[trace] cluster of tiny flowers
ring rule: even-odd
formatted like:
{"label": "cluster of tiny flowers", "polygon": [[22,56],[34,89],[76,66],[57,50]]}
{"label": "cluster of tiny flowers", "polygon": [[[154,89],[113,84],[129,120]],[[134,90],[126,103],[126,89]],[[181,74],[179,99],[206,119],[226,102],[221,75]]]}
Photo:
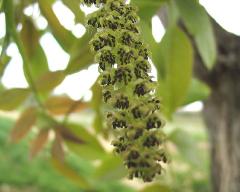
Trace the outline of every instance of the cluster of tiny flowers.
{"label": "cluster of tiny flowers", "polygon": [[146,182],[152,181],[154,177],[162,172],[161,162],[166,163],[167,159],[163,146],[164,136],[160,128],[164,125],[160,112],[160,101],[155,94],[156,82],[152,81],[150,74],[151,68],[149,62],[149,53],[147,48],[141,39],[140,32],[138,26],[139,19],[136,13],[136,8],[127,3],[123,0],[82,0],[88,6],[94,5],[100,9],[89,15],[87,21],[87,26],[97,28],[97,32],[90,43],[93,49],[96,53],[96,60],[99,64],[100,78],[100,83],[103,88],[103,100],[111,108],[107,114],[107,123],[115,130],[116,138],[112,143],[115,148],[116,153],[120,154],[123,158],[125,166],[129,169],[129,178],[137,177],[142,179]]}

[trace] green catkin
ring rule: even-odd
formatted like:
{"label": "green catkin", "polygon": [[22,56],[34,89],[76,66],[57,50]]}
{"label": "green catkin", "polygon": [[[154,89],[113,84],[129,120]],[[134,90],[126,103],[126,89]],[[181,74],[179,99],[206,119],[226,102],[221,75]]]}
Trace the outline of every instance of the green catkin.
{"label": "green catkin", "polygon": [[166,163],[167,159],[163,146],[164,135],[160,129],[164,125],[160,112],[160,100],[155,96],[156,82],[152,81],[150,74],[151,68],[149,61],[149,53],[141,38],[138,26],[139,19],[136,13],[136,8],[128,4],[123,0],[82,0],[88,6],[94,5],[100,9],[89,15],[87,21],[87,26],[97,28],[97,32],[90,43],[93,49],[96,53],[96,60],[99,64],[100,78],[100,83],[103,89],[103,101],[108,104],[109,108],[107,115],[107,123],[115,130],[116,138],[112,143],[115,147],[115,151],[122,156],[125,165],[129,171],[129,178],[137,177],[142,179],[146,182],[152,181],[156,175],[161,174],[162,170],[161,163]]}

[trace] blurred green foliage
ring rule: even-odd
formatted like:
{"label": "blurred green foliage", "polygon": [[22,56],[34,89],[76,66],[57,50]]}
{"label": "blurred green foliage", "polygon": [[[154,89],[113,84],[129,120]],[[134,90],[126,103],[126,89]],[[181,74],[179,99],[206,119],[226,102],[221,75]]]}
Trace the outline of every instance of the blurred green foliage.
{"label": "blurred green foliage", "polygon": [[[153,192],[162,190],[174,192],[179,192],[183,191],[190,192],[209,192],[210,188],[208,170],[209,172],[208,147],[208,141],[206,133],[204,129],[203,123],[199,114],[175,114],[172,123],[168,123],[167,129],[169,137],[169,151],[171,155],[172,162],[168,166],[164,175],[159,178],[159,181],[140,191],[143,192]],[[8,139],[13,121],[5,118],[0,118],[0,124],[1,128],[0,135],[0,186],[4,184],[21,189],[31,186],[37,188],[37,191],[61,192],[70,191],[72,192],[81,190],[77,182],[65,177],[56,169],[52,166],[49,155],[49,146],[36,158],[32,160],[28,157],[30,140],[35,137],[34,133],[30,135],[18,144],[11,144]],[[118,182],[125,174],[121,161],[116,156],[108,155],[103,159],[103,164],[96,169],[90,161],[82,156],[69,152],[66,158],[70,167],[77,171],[81,177],[95,182],[98,190],[103,192],[112,191],[123,192],[127,191],[132,192],[140,190],[133,189],[140,184],[134,183],[131,189]]]}

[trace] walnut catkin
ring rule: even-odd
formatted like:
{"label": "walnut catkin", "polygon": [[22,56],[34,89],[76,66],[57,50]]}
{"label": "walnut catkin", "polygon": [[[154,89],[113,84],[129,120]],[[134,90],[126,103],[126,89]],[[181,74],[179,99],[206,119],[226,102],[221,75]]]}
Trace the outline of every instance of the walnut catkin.
{"label": "walnut catkin", "polygon": [[149,74],[151,71],[151,67],[149,63],[149,52],[147,48],[144,44],[140,36],[140,32],[138,26],[139,19],[136,8],[129,4],[126,4],[124,0],[82,0],[88,6],[94,5],[100,9],[88,16],[87,23],[88,27],[95,27],[97,31],[90,43],[93,49],[96,53],[96,60],[99,64],[100,78],[100,83],[103,89],[103,100],[110,108],[106,116],[108,125],[112,127],[116,133],[116,139],[111,143],[115,146],[115,150],[123,158],[125,166],[129,169],[129,178],[137,177],[142,179],[146,182],[152,181],[155,176],[161,173],[162,169],[161,162],[166,163],[167,160],[163,145],[164,139],[164,135],[160,129],[164,125],[160,112],[160,101],[155,95],[156,83],[151,78]]}

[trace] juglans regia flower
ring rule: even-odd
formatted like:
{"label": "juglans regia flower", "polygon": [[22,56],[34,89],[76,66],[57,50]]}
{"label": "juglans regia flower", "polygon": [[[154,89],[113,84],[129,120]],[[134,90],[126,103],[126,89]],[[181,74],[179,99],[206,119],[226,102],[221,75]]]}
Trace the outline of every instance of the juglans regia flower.
{"label": "juglans regia flower", "polygon": [[167,160],[163,145],[164,139],[164,135],[161,130],[164,123],[161,117],[160,110],[161,104],[155,93],[156,84],[149,75],[151,71],[151,67],[149,63],[149,52],[147,47],[142,40],[138,26],[139,19],[136,8],[130,4],[126,4],[124,0],[82,0],[88,6],[94,5],[100,8],[95,12],[87,16],[87,23],[88,27],[92,27],[98,29],[90,43],[93,51],[96,52],[96,60],[99,64],[100,80],[103,90],[103,101],[108,104],[110,109],[106,116],[107,122],[116,132],[117,137],[112,143],[115,147],[115,151],[122,156],[125,165],[129,170],[129,178],[137,177],[141,178],[145,181],[152,181],[154,177],[162,172],[162,167],[161,163],[166,163]]}

